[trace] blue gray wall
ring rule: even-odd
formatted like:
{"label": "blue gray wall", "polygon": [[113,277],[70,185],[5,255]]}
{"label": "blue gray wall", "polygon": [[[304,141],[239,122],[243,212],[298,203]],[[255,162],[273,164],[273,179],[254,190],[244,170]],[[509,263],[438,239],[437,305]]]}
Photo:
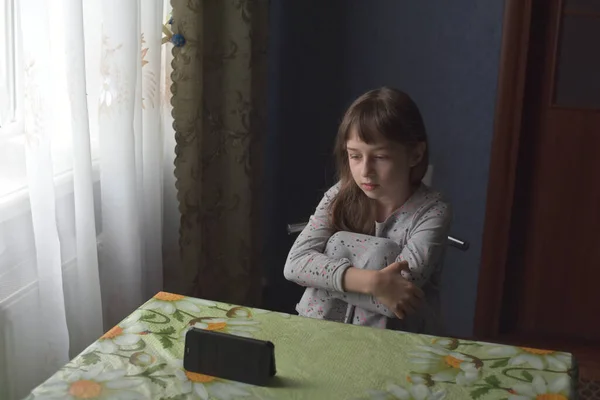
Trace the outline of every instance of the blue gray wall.
{"label": "blue gray wall", "polygon": [[442,294],[446,320],[450,334],[463,336],[472,334],[485,206],[499,59],[504,0],[411,1],[407,0],[305,0],[301,1],[271,0],[269,64],[269,125],[267,145],[267,214],[266,237],[271,247],[266,252],[266,266],[270,287],[266,298],[268,307],[290,311],[302,291],[284,281],[281,275],[285,257],[294,239],[285,235],[285,223],[305,220],[314,209],[324,190],[333,182],[331,158],[332,143],[341,114],[353,99],[364,91],[383,85],[395,86],[409,93],[421,108],[430,137],[434,187],[446,194],[453,204],[455,213],[454,234],[471,242],[472,248],[465,253],[450,248],[446,259]]}

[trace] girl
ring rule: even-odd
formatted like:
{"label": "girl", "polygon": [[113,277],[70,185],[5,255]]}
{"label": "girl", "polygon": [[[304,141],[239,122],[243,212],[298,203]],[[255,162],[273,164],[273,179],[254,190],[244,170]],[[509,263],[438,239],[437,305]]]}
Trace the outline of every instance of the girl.
{"label": "girl", "polygon": [[428,166],[428,151],[426,131],[419,109],[406,93],[386,87],[364,93],[347,109],[338,131],[335,148],[339,182],[327,191],[308,223],[291,248],[284,270],[285,278],[307,288],[295,310],[303,316],[384,328],[398,329],[417,333],[442,334],[439,297],[441,266],[451,222],[451,208],[439,194],[421,182]]}

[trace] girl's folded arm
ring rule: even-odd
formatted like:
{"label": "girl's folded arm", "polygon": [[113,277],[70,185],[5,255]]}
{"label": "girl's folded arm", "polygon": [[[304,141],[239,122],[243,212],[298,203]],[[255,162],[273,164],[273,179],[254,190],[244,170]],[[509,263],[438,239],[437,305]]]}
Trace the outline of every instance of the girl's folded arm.
{"label": "girl's folded arm", "polygon": [[409,266],[410,272],[403,272],[403,276],[419,287],[423,287],[429,280],[432,274],[442,260],[447,243],[447,239],[450,229],[452,221],[452,211],[450,205],[444,202],[438,201],[422,211],[418,220],[409,233],[409,237],[402,251],[395,261],[407,261]]}
{"label": "girl's folded arm", "polygon": [[[412,230],[402,251],[395,261],[407,261],[411,272],[403,272],[405,277],[419,287],[423,287],[430,277],[436,266],[441,260],[452,220],[451,208],[446,204],[440,202],[434,204],[422,212],[422,216]],[[349,304],[359,307],[365,310],[381,314],[388,317],[394,318],[395,314],[373,296],[366,294],[352,293],[330,292],[331,296],[345,301]]]}
{"label": "girl's folded arm", "polygon": [[329,205],[339,188],[338,183],[326,192],[307,225],[299,235],[290,250],[284,269],[285,278],[302,286],[331,290],[339,292],[343,291],[342,277],[345,271],[351,265],[349,260],[345,258],[339,259],[332,258],[323,254],[329,239],[334,233],[329,218]]}

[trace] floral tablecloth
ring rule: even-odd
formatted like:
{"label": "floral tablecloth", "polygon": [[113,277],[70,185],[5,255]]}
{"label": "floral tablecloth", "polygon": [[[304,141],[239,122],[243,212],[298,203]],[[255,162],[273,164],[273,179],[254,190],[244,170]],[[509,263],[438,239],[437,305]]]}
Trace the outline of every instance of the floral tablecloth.
{"label": "floral tablecloth", "polygon": [[[27,399],[152,399],[163,400],[208,399],[226,400],[235,399],[509,399],[559,400],[573,398],[578,370],[570,354],[555,351],[460,340],[354,326],[192,298],[164,292],[160,292],[33,391]],[[275,344],[277,376],[269,387],[258,387],[188,372],[183,369],[184,334],[192,326],[238,335],[270,340]]]}

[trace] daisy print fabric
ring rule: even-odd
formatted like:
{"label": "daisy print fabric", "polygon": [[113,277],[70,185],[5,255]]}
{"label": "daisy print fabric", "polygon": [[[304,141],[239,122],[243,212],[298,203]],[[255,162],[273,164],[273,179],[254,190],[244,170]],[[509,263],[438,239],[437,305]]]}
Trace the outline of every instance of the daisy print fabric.
{"label": "daisy print fabric", "polygon": [[[26,399],[115,400],[149,399],[165,400],[304,399],[453,400],[463,399],[486,400],[503,399],[510,400],[543,399],[562,400],[574,398],[574,384],[577,380],[576,362],[569,353],[537,348],[509,346],[345,324],[237,305],[192,298],[172,293],[160,292],[99,338],[85,350],[30,393]],[[270,386],[260,387],[184,370],[183,365],[185,335],[192,328],[214,331],[227,334],[272,341],[275,345],[277,375]]]}

